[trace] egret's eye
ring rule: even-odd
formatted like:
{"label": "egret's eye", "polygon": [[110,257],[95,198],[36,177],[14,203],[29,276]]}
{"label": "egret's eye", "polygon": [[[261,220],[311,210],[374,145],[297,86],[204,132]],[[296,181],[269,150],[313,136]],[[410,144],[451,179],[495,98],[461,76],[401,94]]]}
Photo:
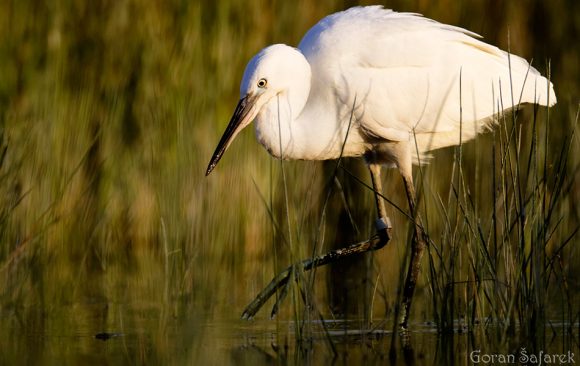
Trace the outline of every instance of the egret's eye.
{"label": "egret's eye", "polygon": [[267,84],[267,80],[263,78],[258,81],[257,86],[260,88],[265,88]]}

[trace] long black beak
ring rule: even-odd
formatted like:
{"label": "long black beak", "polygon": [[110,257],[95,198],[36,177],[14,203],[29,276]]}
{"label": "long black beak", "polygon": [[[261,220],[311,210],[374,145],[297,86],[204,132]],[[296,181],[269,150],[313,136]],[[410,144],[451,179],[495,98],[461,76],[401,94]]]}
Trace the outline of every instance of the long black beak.
{"label": "long black beak", "polygon": [[246,119],[251,118],[250,113],[254,106],[255,96],[247,95],[240,99],[232,117],[218,144],[208,165],[206,172],[206,176],[210,174],[220,160],[222,156],[238,133],[248,124],[251,122]]}

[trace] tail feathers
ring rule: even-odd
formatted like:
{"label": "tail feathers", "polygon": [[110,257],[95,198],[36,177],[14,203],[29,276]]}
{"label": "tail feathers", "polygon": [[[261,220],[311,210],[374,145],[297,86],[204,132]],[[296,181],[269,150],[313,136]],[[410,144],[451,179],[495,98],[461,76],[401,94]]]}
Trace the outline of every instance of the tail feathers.
{"label": "tail feathers", "polygon": [[[508,58],[508,62],[510,73],[510,81],[511,85],[508,85],[511,91],[513,88],[514,98],[513,106],[522,103],[531,103],[549,107],[555,105],[557,100],[552,83],[525,60],[518,56],[506,53],[504,57]],[[502,90],[507,87],[503,85]]]}

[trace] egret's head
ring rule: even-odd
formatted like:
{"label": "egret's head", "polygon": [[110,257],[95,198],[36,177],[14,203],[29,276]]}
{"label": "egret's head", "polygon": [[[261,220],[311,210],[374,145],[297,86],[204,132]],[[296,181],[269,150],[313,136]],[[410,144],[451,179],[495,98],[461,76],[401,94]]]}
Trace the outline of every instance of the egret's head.
{"label": "egret's head", "polygon": [[[263,49],[250,60],[245,70],[240,89],[241,98],[225,131],[209,163],[206,173],[207,176],[215,167],[231,143],[240,131],[250,124],[260,112],[263,106],[272,100],[276,95],[282,95],[289,100],[290,105],[301,104],[301,109],[307,99],[310,86],[310,66],[300,51],[292,47],[281,44],[276,44]],[[298,98],[304,100],[297,103],[293,100]],[[303,78],[307,78],[306,83]]]}

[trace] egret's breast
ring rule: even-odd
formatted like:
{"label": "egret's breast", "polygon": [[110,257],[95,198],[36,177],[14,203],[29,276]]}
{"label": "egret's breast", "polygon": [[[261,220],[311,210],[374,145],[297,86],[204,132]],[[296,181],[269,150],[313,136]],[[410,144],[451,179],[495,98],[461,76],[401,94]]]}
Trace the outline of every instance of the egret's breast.
{"label": "egret's breast", "polygon": [[355,127],[349,128],[341,125],[336,121],[329,122],[322,119],[314,120],[294,120],[286,124],[282,119],[279,124],[277,118],[269,118],[262,113],[255,121],[255,134],[257,139],[271,155],[277,158],[303,160],[323,160],[336,159],[342,156],[345,157],[362,156],[370,146],[361,135],[359,129]]}
{"label": "egret's breast", "polygon": [[271,155],[277,158],[290,159],[300,159],[301,157],[295,155],[296,147],[295,148],[296,141],[291,126],[291,122],[288,113],[281,108],[273,111],[270,105],[265,105],[255,119],[255,134],[258,141]]}

